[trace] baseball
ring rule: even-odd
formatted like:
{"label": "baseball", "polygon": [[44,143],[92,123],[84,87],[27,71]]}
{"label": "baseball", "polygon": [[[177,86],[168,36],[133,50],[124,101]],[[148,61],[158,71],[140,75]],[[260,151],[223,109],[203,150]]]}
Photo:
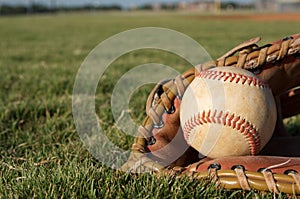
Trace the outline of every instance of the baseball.
{"label": "baseball", "polygon": [[197,150],[201,154],[210,158],[216,158],[229,156],[246,155],[254,155],[259,153],[260,151],[270,139],[273,133],[275,126],[277,114],[275,101],[271,91],[267,84],[254,74],[246,70],[235,67],[218,67],[208,70],[200,71],[187,89],[182,99],[180,113],[180,121],[184,133],[184,137],[188,144]]}

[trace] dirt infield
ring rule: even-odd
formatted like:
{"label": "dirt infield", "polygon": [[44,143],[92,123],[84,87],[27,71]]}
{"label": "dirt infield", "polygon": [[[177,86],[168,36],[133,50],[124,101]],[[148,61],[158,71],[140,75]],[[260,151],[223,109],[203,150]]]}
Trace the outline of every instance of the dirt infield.
{"label": "dirt infield", "polygon": [[296,21],[300,22],[300,13],[265,13],[245,14],[228,14],[224,13],[226,14],[213,15],[207,16],[197,16],[197,18],[207,19],[224,20],[245,20],[264,21]]}

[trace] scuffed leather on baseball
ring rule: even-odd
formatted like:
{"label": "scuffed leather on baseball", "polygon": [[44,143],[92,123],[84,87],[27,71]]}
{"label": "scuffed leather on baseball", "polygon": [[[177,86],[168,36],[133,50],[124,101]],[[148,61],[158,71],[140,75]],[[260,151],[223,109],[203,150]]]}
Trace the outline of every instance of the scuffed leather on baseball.
{"label": "scuffed leather on baseball", "polygon": [[269,86],[254,74],[241,68],[233,67],[217,67],[212,69],[201,71],[187,89],[182,99],[180,115],[181,124],[184,132],[184,136],[187,143],[201,153],[201,154],[210,158],[216,158],[229,156],[248,155],[257,155],[272,137],[272,133],[275,127],[277,114],[275,101],[273,95]]}

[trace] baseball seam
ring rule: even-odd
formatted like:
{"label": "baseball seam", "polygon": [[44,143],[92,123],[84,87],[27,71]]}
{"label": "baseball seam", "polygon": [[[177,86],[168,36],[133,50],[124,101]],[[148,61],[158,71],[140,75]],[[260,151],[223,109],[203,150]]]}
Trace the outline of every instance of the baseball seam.
{"label": "baseball seam", "polygon": [[219,80],[225,82],[233,82],[239,84],[253,86],[255,86],[261,89],[268,88],[269,88],[268,84],[267,84],[263,81],[255,77],[245,75],[241,74],[237,74],[232,72],[220,71],[208,70],[204,70],[197,74],[196,77],[198,77],[206,79]]}
{"label": "baseball seam", "polygon": [[241,133],[245,138],[249,144],[250,154],[254,155],[258,153],[260,149],[260,137],[257,130],[254,125],[249,122],[244,118],[240,116],[233,113],[225,112],[221,111],[219,112],[216,110],[212,112],[211,110],[207,110],[209,111],[204,111],[196,113],[194,117],[188,118],[190,119],[185,122],[183,129],[185,138],[188,142],[190,133],[195,127],[202,125],[213,123],[214,124],[221,124],[221,125],[230,127]]}

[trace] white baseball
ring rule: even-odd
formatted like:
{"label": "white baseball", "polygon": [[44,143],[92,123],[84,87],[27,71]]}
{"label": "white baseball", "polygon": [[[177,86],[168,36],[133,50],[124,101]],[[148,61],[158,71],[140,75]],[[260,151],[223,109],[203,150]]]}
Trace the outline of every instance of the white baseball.
{"label": "white baseball", "polygon": [[199,72],[193,81],[186,90],[181,102],[180,119],[185,138],[188,144],[197,150],[201,154],[211,158],[242,155],[254,155],[258,153],[270,139],[274,130],[277,116],[275,100],[270,89],[267,84],[251,72],[235,67],[217,67],[212,69]]}

